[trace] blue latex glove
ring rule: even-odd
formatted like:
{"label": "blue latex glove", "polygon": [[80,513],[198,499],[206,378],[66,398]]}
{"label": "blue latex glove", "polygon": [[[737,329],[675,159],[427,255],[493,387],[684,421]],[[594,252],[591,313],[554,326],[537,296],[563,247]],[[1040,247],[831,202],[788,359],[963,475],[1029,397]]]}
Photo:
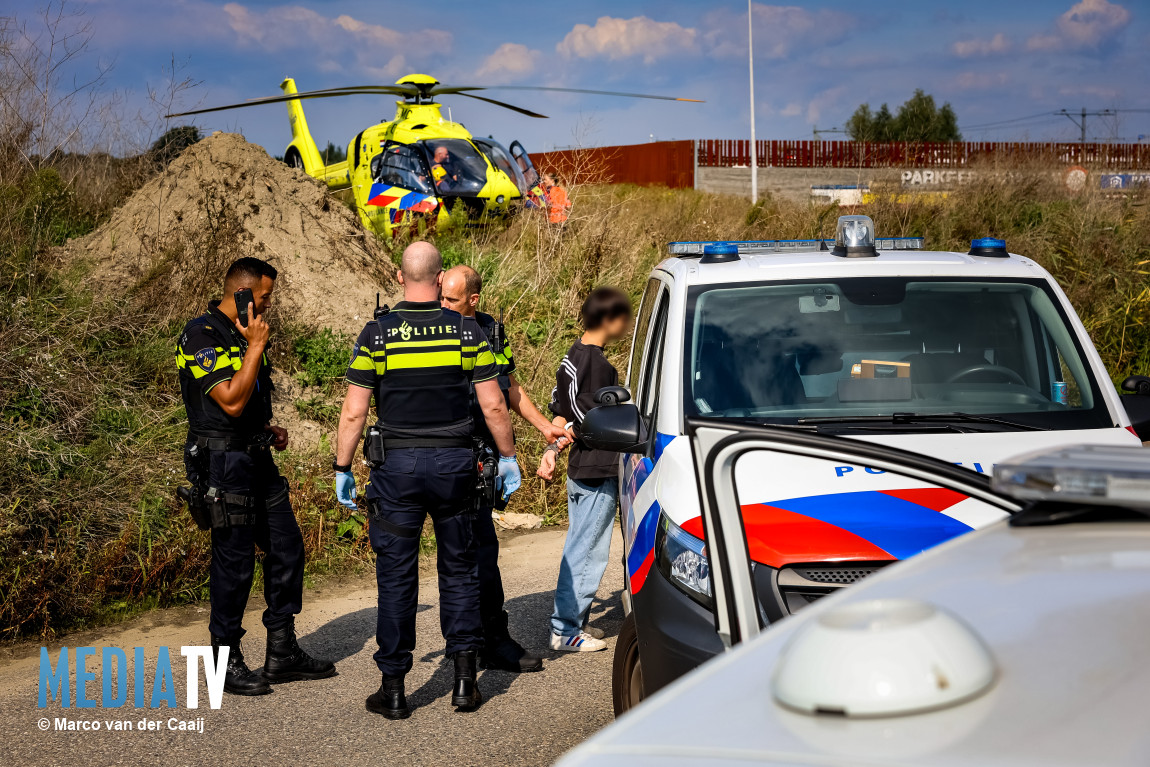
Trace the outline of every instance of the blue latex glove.
{"label": "blue latex glove", "polygon": [[521,485],[522,478],[519,466],[515,457],[505,457],[501,456],[498,463],[498,477],[501,483],[502,489],[502,498],[505,500],[518,489]]}
{"label": "blue latex glove", "polygon": [[335,480],[336,498],[343,506],[356,511],[357,507],[355,500],[357,495],[355,475],[349,471],[347,472],[337,472]]}

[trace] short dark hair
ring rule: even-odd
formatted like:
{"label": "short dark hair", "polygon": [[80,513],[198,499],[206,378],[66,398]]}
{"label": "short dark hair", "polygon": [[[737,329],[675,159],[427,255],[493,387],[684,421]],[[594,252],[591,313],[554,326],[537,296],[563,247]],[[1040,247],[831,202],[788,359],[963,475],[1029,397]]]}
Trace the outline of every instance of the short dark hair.
{"label": "short dark hair", "polygon": [[263,260],[253,257],[243,257],[233,262],[226,272],[224,281],[225,285],[230,284],[245,278],[258,280],[263,277],[268,277],[274,281],[279,273],[274,266]]}
{"label": "short dark hair", "polygon": [[625,293],[615,287],[601,287],[593,289],[581,306],[581,318],[583,326],[586,330],[593,330],[601,326],[604,322],[620,317],[630,317],[632,313],[631,303]]}

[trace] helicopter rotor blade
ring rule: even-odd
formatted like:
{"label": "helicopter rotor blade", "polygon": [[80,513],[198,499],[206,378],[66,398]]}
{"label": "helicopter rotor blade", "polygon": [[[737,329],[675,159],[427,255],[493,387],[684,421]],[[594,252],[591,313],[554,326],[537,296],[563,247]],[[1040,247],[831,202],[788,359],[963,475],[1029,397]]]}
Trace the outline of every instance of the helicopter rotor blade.
{"label": "helicopter rotor blade", "polygon": [[478,100],[514,111],[529,117],[547,119],[547,115],[540,114],[518,106],[466,92],[459,91],[453,94]]}
{"label": "helicopter rotor blade", "polygon": [[704,100],[680,97],[636,93],[560,87],[498,85],[494,86],[467,86],[432,89],[432,94],[470,90],[508,90],[570,93],[659,100],[700,103],[705,103]]}
{"label": "helicopter rotor blade", "polygon": [[404,97],[414,94],[405,88],[394,86],[358,86],[356,87],[318,90],[275,96],[257,98],[234,104],[212,107],[165,115],[166,119],[262,105],[288,102],[289,101],[357,95],[394,95]]}
{"label": "helicopter rotor blade", "polygon": [[406,83],[402,85],[366,85],[324,89],[251,99],[240,103],[212,107],[165,115],[166,118],[189,116],[241,108],[301,100],[357,95],[388,95],[410,98],[421,96],[434,98],[439,95],[460,95],[493,104],[533,118],[542,118],[546,116],[527,109],[475,94],[474,91],[489,90],[506,90],[567,93],[699,103],[706,103],[701,100],[688,98],[636,93],[560,87],[502,85],[490,86],[444,86],[421,90],[416,84]]}

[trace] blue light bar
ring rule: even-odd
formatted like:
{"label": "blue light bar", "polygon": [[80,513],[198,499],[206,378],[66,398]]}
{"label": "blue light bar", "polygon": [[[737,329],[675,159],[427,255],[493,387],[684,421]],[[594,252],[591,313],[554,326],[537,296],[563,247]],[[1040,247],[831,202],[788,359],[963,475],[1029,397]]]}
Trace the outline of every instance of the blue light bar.
{"label": "blue light bar", "polygon": [[990,237],[985,237],[971,240],[971,248],[968,255],[992,258],[1007,258],[1009,254],[1006,249],[1006,244],[1004,240]]}
{"label": "blue light bar", "polygon": [[975,239],[971,241],[971,248],[1005,248],[1006,244],[1004,240],[990,237],[985,237],[983,238]]}
{"label": "blue light bar", "polygon": [[[758,255],[807,252],[832,249],[835,244],[833,239],[805,239],[801,240],[733,241],[688,241],[672,242],[668,244],[668,252],[675,256],[700,256],[711,253],[713,249],[724,247],[723,254],[731,253],[731,247],[740,255]],[[876,238],[875,245],[878,250],[921,250],[924,246],[924,239],[920,237],[898,237],[894,238]]]}

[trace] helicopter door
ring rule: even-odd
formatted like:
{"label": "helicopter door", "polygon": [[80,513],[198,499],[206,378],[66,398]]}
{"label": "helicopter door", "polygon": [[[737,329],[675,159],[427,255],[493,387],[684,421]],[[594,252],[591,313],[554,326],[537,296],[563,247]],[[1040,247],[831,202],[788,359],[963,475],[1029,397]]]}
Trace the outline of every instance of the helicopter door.
{"label": "helicopter door", "polygon": [[523,195],[527,208],[547,208],[546,199],[542,188],[539,183],[540,179],[527,152],[520,142],[516,139],[509,147],[509,151],[524,181],[524,188]]}
{"label": "helicopter door", "polygon": [[539,176],[527,152],[519,141],[516,140],[510,144],[509,150],[525,179],[528,189],[535,187],[539,182]]}
{"label": "helicopter door", "polygon": [[488,158],[496,168],[504,173],[515,183],[521,194],[526,194],[530,188],[526,185],[526,181],[519,167],[518,163],[511,159],[506,150],[497,142],[492,139],[473,139],[473,141]]}
{"label": "helicopter door", "polygon": [[367,205],[391,210],[392,223],[397,223],[402,211],[409,211],[413,213],[429,213],[436,209],[439,203],[430,181],[430,173],[418,149],[414,146],[388,141],[371,162],[372,185]]}

